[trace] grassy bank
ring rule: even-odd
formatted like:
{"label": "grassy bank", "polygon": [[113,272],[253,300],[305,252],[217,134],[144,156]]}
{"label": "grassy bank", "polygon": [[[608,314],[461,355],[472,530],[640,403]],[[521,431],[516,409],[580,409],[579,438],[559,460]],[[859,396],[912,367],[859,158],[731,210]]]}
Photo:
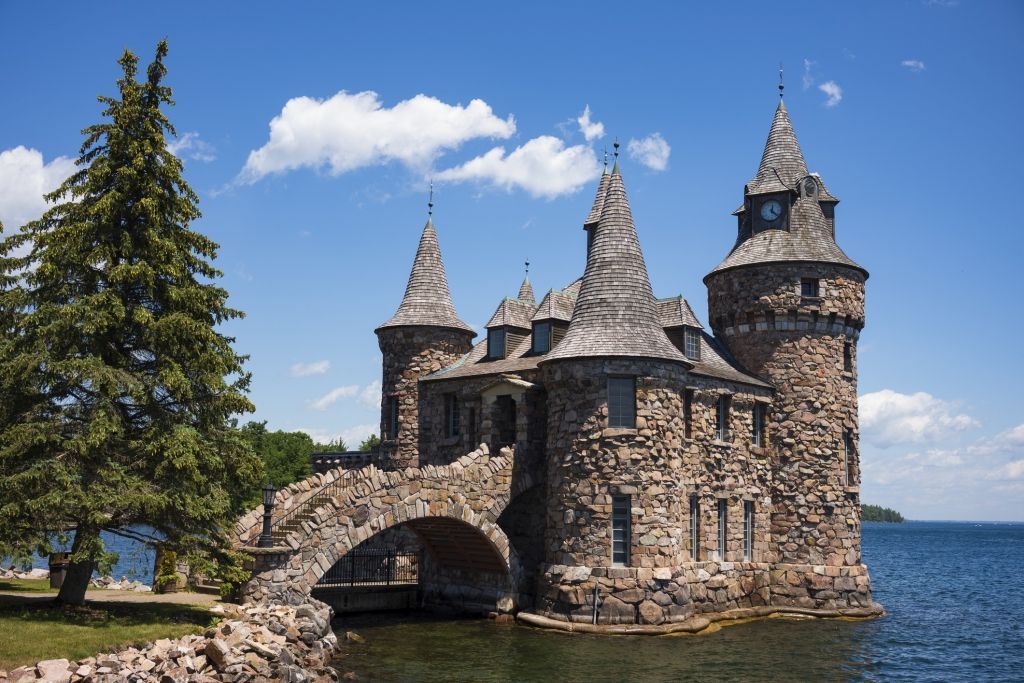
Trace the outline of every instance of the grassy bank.
{"label": "grassy bank", "polygon": [[48,579],[4,579],[0,581],[0,591],[13,591],[34,594],[44,593],[57,594],[58,589],[50,588]]}
{"label": "grassy bank", "polygon": [[30,605],[0,604],[0,670],[10,670],[19,666],[33,664],[40,660],[57,658],[78,659],[118,649],[122,646],[146,643],[161,638],[176,638],[189,633],[201,632],[211,621],[211,615],[203,607],[166,603],[134,603],[92,602],[85,608],[57,608],[48,602]]}

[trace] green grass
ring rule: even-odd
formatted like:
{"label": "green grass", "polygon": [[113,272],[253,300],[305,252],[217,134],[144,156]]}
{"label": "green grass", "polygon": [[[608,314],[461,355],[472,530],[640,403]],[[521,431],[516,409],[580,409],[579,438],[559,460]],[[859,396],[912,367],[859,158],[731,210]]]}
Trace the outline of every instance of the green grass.
{"label": "green grass", "polygon": [[49,579],[5,579],[0,581],[0,591],[12,591],[30,593],[47,593],[56,594],[59,589],[49,588]]}
{"label": "green grass", "polygon": [[138,645],[162,638],[177,638],[186,634],[200,632],[213,621],[206,608],[169,603],[92,603],[86,608],[62,608],[53,606],[48,602],[43,605],[26,605],[0,604],[0,670],[10,670],[22,665],[29,665],[41,660],[57,658],[76,660],[129,645]]}

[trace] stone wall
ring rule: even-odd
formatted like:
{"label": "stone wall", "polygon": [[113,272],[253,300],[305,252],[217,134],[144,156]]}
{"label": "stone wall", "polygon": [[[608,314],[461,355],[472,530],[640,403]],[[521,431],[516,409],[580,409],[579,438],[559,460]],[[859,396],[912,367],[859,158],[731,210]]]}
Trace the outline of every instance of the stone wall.
{"label": "stone wall", "polygon": [[[846,266],[819,264],[767,264],[714,273],[708,280],[710,317],[716,334],[747,369],[769,380],[778,390],[768,414],[773,467],[772,543],[778,551],[778,561],[804,565],[856,566],[860,564],[859,478],[856,366],[856,343],[864,321],[864,274]],[[818,278],[820,297],[801,297],[801,278]],[[844,453],[844,433],[849,432],[853,447],[849,454]],[[851,369],[844,369],[844,346],[849,343]]]}
{"label": "stone wall", "polygon": [[[420,410],[419,381],[421,377],[452,364],[471,349],[472,333],[449,328],[412,326],[408,327],[384,328],[377,331],[383,362],[381,415],[382,455],[394,469],[420,465],[420,454],[425,452],[420,443]],[[391,397],[398,398],[398,435],[389,434],[389,401]]]}

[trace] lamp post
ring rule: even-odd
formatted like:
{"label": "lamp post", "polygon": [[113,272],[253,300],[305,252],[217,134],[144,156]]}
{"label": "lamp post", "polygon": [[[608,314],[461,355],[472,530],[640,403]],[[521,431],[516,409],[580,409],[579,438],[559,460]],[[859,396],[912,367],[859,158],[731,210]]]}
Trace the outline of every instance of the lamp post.
{"label": "lamp post", "polygon": [[263,525],[262,532],[258,541],[258,547],[272,547],[273,541],[271,530],[271,521],[273,512],[276,489],[273,485],[268,483],[262,487],[264,511],[263,516]]}

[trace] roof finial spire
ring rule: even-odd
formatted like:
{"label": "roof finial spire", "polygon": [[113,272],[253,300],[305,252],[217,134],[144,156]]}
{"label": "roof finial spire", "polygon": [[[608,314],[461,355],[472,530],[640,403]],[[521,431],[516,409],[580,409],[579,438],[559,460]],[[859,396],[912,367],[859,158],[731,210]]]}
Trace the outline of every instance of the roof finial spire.
{"label": "roof finial spire", "polygon": [[614,155],[614,163],[612,173],[613,175],[619,173],[618,159],[619,155],[619,148],[620,146],[617,135],[613,143]]}
{"label": "roof finial spire", "polygon": [[434,204],[433,201],[433,183],[431,178],[429,184],[429,188],[428,211],[428,217],[432,217],[432,212]]}
{"label": "roof finial spire", "polygon": [[603,163],[605,168],[605,172],[607,172],[608,160],[608,154],[607,147],[603,147]]}
{"label": "roof finial spire", "polygon": [[783,69],[783,65],[781,61],[779,64],[779,83],[778,87],[780,100],[783,98],[784,90]]}
{"label": "roof finial spire", "polygon": [[528,278],[530,263],[528,259],[527,259],[524,264],[525,266],[525,273]]}

